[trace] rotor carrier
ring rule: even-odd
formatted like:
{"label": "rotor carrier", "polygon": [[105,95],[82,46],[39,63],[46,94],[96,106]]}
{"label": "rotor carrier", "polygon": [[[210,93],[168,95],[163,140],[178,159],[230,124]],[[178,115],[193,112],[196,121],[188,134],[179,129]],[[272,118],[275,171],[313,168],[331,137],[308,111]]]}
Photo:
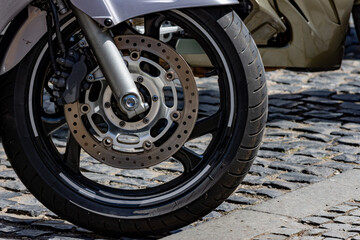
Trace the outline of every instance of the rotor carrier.
{"label": "rotor carrier", "polygon": [[[117,48],[124,52],[130,52],[124,58],[128,64],[128,68],[134,80],[143,94],[143,100],[149,99],[150,110],[134,119],[126,119],[113,104],[112,92],[100,70],[93,71],[95,78],[90,79],[94,82],[98,81],[97,86],[101,86],[97,99],[91,96],[92,87],[85,93],[85,99],[74,103],[65,105],[65,115],[71,132],[76,140],[86,152],[96,159],[110,166],[127,169],[138,169],[153,166],[167,159],[176,153],[188,139],[196,123],[198,110],[198,93],[195,79],[190,68],[186,62],[175,50],[158,40],[142,35],[125,35],[114,38]],[[165,93],[165,89],[171,92],[172,104],[167,104],[168,97]],[[151,74],[143,69],[144,65],[150,66],[156,74]],[[101,125],[93,119],[101,119]]]}

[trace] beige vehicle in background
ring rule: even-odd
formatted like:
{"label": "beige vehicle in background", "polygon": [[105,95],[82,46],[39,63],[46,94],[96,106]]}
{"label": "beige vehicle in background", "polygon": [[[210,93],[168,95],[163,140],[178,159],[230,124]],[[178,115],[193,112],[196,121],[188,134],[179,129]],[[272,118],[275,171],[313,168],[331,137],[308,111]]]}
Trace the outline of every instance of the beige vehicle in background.
{"label": "beige vehicle in background", "polygon": [[[345,40],[350,16],[352,11],[357,29],[360,18],[360,1],[355,0],[240,0],[240,5],[236,7],[237,11],[250,31],[260,51],[265,67],[274,68],[296,68],[312,70],[327,70],[339,68],[343,57]],[[181,49],[184,55],[189,58],[199,66],[206,66],[207,60],[199,57],[202,51],[198,49],[191,53],[186,46],[191,45],[191,40],[187,39],[181,39],[176,46]],[[194,45],[192,49],[197,49]]]}

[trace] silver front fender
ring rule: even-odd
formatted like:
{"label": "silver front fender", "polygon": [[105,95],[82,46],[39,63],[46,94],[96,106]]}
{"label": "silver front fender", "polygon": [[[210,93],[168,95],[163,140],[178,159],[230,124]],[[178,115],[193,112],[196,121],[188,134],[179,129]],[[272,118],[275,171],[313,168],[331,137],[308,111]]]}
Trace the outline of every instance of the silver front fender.
{"label": "silver front fender", "polygon": [[0,33],[1,33],[11,20],[32,1],[30,0],[0,0]]}
{"label": "silver front fender", "polygon": [[238,4],[238,0],[70,0],[74,5],[102,25],[104,25],[104,19],[111,19],[114,26],[124,21],[138,16],[147,14],[157,12],[175,9],[199,7],[212,6],[227,5],[231,5]]}

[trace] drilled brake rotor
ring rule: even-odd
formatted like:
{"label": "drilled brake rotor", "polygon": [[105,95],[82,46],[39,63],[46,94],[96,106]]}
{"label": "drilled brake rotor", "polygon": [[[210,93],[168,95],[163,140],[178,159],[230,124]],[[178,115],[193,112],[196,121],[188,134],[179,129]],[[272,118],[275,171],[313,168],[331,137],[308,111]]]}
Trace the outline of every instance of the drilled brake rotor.
{"label": "drilled brake rotor", "polygon": [[[127,61],[129,70],[140,90],[144,101],[148,98],[150,108],[144,115],[132,120],[126,119],[113,104],[112,92],[100,70],[94,71],[96,77],[92,86],[85,94],[85,100],[65,105],[65,115],[71,132],[77,141],[86,152],[96,159],[110,166],[127,169],[137,169],[155,165],[174,155],[188,139],[196,123],[198,108],[198,95],[196,83],[191,69],[183,58],[170,47],[156,39],[139,35],[125,35],[114,39],[119,50],[130,53],[123,58]],[[97,94],[94,98],[94,93],[97,88]]]}

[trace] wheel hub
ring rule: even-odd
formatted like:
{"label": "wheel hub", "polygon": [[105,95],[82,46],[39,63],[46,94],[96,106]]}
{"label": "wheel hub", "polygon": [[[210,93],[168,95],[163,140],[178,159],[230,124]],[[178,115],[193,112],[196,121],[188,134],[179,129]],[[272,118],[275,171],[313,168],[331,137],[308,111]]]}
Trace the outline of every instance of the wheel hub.
{"label": "wheel hub", "polygon": [[[65,114],[71,132],[83,149],[93,157],[106,164],[116,167],[130,169],[137,169],[155,165],[174,155],[188,139],[195,125],[198,111],[198,94],[195,79],[190,68],[184,59],[171,48],[159,41],[145,36],[137,35],[130,35],[114,38],[119,50],[129,53],[123,57],[128,64],[128,68],[141,93],[144,102],[148,103],[150,107],[148,111],[138,116],[134,119],[128,119],[122,115],[113,100],[113,95],[100,70],[94,74],[99,80],[85,93],[85,100],[65,105]],[[136,100],[127,95],[124,99],[127,105],[131,107],[136,104]]]}

